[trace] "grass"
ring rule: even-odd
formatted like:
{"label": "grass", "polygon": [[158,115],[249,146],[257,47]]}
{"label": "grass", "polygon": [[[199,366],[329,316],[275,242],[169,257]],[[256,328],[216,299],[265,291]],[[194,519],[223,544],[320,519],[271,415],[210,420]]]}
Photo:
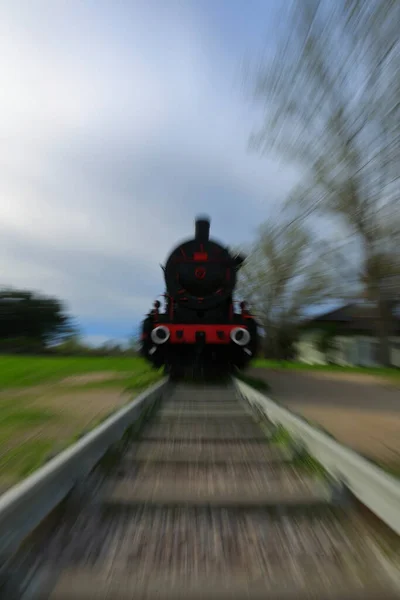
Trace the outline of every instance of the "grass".
{"label": "grass", "polygon": [[[293,460],[294,464],[303,468],[310,473],[318,473],[325,477],[326,473],[322,465],[307,453],[301,453]],[[400,461],[396,462],[384,462],[372,459],[371,457],[358,451],[357,453],[369,462],[373,464],[395,478],[400,480]],[[270,439],[271,443],[285,447],[287,447],[293,444],[293,439],[287,430],[282,425],[277,425]],[[328,430],[319,423],[309,419],[298,413],[293,413],[300,419],[315,429],[320,431],[333,440],[340,443],[338,439]],[[249,385],[262,392],[268,391],[268,384],[254,377],[244,377],[242,374],[237,377]],[[279,404],[275,399],[274,403]]]}
{"label": "grass", "polygon": [[235,373],[235,377],[240,380],[257,390],[263,393],[267,393],[270,389],[269,384],[263,380],[256,377],[240,372],[237,373]]}
{"label": "grass", "polygon": [[[269,393],[270,388],[269,384],[263,380],[257,378],[253,376],[240,374],[235,376],[255,389],[265,394]],[[336,437],[328,430],[319,423],[310,419],[305,417],[299,413],[294,413],[297,417],[315,429],[320,431],[335,441],[338,441]],[[281,405],[281,402],[277,399],[273,397],[273,402],[278,405]],[[291,409],[285,405],[286,411]]]}
{"label": "grass", "polygon": [[[142,358],[118,357],[114,358],[92,357],[31,357],[2,355],[0,359],[0,487],[6,488],[28,475],[56,454],[67,447],[107,418],[138,394],[161,379],[163,371],[152,369]],[[111,378],[103,381],[90,381],[91,373],[107,372]],[[65,381],[69,376],[88,375],[87,381]]]}
{"label": "grass", "polygon": [[336,365],[312,365],[300,362],[280,361],[275,361],[264,359],[256,359],[251,363],[251,367],[257,368],[274,369],[279,369],[308,372],[322,372],[337,373],[370,375],[381,378],[383,383],[384,381],[391,386],[400,387],[400,368],[392,367],[356,367],[358,366],[351,367]]}
{"label": "grass", "polygon": [[293,440],[288,431],[281,425],[277,425],[274,430],[271,436],[269,441],[273,444],[281,446],[287,446],[293,443]]}
{"label": "grass", "polygon": [[383,463],[379,462],[381,463],[377,463],[377,465],[391,475],[398,479],[400,479],[400,463],[398,464],[391,464]]}
{"label": "grass", "polygon": [[43,357],[0,355],[0,389],[21,387],[38,385],[44,383],[56,382],[69,376],[106,371],[121,372],[131,372],[149,370],[145,359],[133,357],[55,357],[51,356]]}
{"label": "grass", "polygon": [[312,365],[300,362],[282,361],[276,361],[264,359],[256,359],[252,361],[251,366],[257,368],[281,369],[310,371],[322,371],[346,373],[351,373],[368,374],[389,377],[391,376],[400,378],[400,369],[395,367],[391,368],[379,367],[351,367],[336,365]]}
{"label": "grass", "polygon": [[304,449],[300,451],[296,452],[296,444],[294,439],[291,435],[282,425],[277,425],[270,439],[270,443],[286,448],[293,448],[295,451],[295,455],[291,462],[293,466],[298,468],[311,475],[324,479],[329,478],[328,473],[321,463],[317,460]]}
{"label": "grass", "polygon": [[9,478],[12,483],[15,479],[19,479],[28,475],[34,471],[44,463],[49,453],[52,449],[54,445],[54,441],[50,439],[37,439],[28,441],[13,448],[6,453],[0,456],[0,472],[3,478]]}
{"label": "grass", "polygon": [[[358,454],[370,462],[396,478],[400,480],[400,461],[383,462],[372,459],[371,457],[357,450]],[[285,408],[297,416],[296,417],[327,436],[336,442],[341,443],[332,433],[318,422],[308,418],[301,414],[293,411],[287,405]],[[260,391],[265,393],[268,391],[269,387],[267,383],[255,377],[244,376],[241,374],[236,376],[252,387]],[[275,430],[271,440],[275,444],[281,444],[285,446],[291,442],[291,438],[289,434],[282,426],[278,426]],[[276,404],[281,404],[275,397],[272,401]]]}
{"label": "grass", "polygon": [[38,409],[26,407],[22,405],[4,408],[3,404],[0,404],[0,427],[4,429],[4,428],[16,426],[19,428],[30,428],[30,427],[43,424],[51,420],[55,417],[50,411],[43,409]]}

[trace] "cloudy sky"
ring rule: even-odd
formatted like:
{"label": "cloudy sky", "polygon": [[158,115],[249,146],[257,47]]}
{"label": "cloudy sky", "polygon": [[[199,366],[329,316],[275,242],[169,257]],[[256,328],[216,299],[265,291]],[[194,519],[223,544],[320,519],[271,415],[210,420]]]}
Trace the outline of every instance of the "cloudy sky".
{"label": "cloudy sky", "polygon": [[70,312],[77,317],[85,335],[92,342],[126,337],[138,324],[156,296],[164,291],[160,266],[179,239],[192,235],[194,215],[206,212],[212,217],[212,235],[230,245],[250,241],[257,226],[276,210],[297,179],[295,170],[284,164],[248,153],[248,137],[258,119],[240,84],[242,60],[268,50],[275,0],[6,0],[0,4],[0,234],[0,284],[35,289],[64,299]]}

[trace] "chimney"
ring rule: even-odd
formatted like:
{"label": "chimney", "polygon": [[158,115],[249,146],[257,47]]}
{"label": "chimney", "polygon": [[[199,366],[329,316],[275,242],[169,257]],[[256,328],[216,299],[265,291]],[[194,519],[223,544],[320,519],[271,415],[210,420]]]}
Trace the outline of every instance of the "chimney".
{"label": "chimney", "polygon": [[195,239],[197,242],[204,243],[209,241],[210,221],[209,217],[197,217],[195,223]]}

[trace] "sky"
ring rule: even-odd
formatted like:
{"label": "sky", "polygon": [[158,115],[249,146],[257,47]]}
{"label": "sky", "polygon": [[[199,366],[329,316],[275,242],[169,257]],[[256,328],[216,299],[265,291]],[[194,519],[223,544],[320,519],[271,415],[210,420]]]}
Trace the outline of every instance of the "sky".
{"label": "sky", "polygon": [[237,245],[251,241],[258,226],[276,212],[300,176],[295,168],[272,157],[261,157],[248,151],[249,136],[259,118],[241,85],[242,61],[272,50],[270,33],[273,23],[275,0],[140,0],[14,0],[0,4],[0,237],[0,284],[32,289],[59,297],[78,322],[87,341],[96,344],[108,339],[127,339],[164,288],[161,268],[170,250],[183,238],[192,237],[195,215],[206,212],[211,218],[211,236],[227,244]]}

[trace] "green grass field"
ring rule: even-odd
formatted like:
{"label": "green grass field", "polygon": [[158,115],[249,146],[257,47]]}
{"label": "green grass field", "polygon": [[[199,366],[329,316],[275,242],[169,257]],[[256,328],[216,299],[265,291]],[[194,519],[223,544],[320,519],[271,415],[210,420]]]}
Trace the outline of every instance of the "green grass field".
{"label": "green grass field", "polygon": [[0,492],[35,470],[52,456],[68,446],[146,388],[162,378],[161,371],[154,370],[141,358],[118,357],[114,358],[92,357],[46,357],[0,356]]}
{"label": "green grass field", "polygon": [[0,389],[30,386],[57,381],[68,376],[109,371],[126,373],[150,370],[147,364],[143,358],[119,357],[59,357],[55,356],[41,357],[17,356],[0,356]]}

